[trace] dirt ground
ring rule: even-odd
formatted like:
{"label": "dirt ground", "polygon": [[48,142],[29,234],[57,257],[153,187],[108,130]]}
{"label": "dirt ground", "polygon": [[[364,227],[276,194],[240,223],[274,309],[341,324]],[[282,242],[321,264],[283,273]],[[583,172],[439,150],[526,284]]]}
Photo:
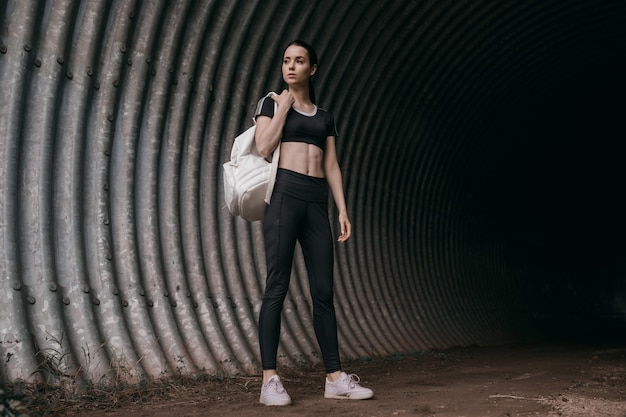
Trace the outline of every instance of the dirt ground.
{"label": "dirt ground", "polygon": [[267,407],[259,404],[260,377],[247,377],[205,381],[174,388],[142,402],[131,402],[94,409],[87,404],[54,415],[69,417],[170,417],[227,416],[231,417],[294,416],[344,416],[348,417],[401,416],[471,417],[506,416],[626,417],[626,345],[598,346],[564,345],[546,345],[459,348],[391,358],[343,363],[347,371],[360,375],[362,384],[375,390],[375,399],[361,401],[323,399],[323,375],[320,368],[282,371],[283,381],[293,400],[293,405],[286,407]]}

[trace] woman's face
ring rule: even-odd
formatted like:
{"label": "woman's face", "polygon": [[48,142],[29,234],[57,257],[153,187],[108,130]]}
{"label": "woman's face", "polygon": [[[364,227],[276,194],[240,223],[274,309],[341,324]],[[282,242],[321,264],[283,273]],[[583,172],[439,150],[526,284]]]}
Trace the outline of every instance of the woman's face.
{"label": "woman's face", "polygon": [[289,85],[308,84],[309,78],[315,73],[317,66],[315,65],[311,66],[308,51],[303,47],[295,45],[291,45],[285,50],[282,67],[282,73],[284,81]]}

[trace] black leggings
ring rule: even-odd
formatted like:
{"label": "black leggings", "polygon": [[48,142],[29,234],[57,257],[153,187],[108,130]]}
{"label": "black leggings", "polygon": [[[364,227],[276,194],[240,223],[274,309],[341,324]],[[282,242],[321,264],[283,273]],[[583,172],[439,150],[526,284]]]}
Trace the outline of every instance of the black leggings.
{"label": "black leggings", "polygon": [[282,306],[288,290],[296,241],[300,242],[307,270],[311,295],[313,303],[313,321],[315,334],[321,350],[326,372],[330,373],[341,370],[338,348],[337,325],[333,301],[333,240],[328,217],[328,188],[326,180],[308,176],[279,168],[274,191],[263,221],[267,275],[266,287],[259,318],[259,339],[263,370],[276,369],[276,359],[279,340]]}

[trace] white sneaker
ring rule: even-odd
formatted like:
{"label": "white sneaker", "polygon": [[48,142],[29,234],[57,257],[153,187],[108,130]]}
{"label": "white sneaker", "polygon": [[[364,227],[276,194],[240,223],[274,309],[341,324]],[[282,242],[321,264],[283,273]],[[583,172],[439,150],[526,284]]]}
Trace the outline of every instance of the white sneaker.
{"label": "white sneaker", "polygon": [[260,397],[260,403],[269,406],[283,406],[290,405],[292,402],[290,397],[284,388],[280,379],[278,375],[274,375],[269,379],[267,383],[262,385]]}
{"label": "white sneaker", "polygon": [[340,378],[334,382],[330,382],[327,377],[326,380],[324,398],[341,399],[346,399],[359,400],[372,398],[374,396],[374,392],[370,389],[359,386],[360,379],[358,376],[353,374],[349,375],[342,371]]}

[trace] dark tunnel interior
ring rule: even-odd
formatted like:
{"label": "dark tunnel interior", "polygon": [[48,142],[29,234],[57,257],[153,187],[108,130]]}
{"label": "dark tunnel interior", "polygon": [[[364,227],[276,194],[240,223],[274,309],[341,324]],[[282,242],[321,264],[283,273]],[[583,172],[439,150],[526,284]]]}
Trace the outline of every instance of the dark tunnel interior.
{"label": "dark tunnel interior", "polygon": [[474,183],[470,188],[474,200],[493,223],[490,228],[503,239],[503,259],[512,273],[520,276],[519,302],[524,304],[538,331],[550,338],[624,340],[624,309],[626,305],[626,202],[622,194],[626,172],[624,160],[625,120],[626,68],[623,55],[624,28],[616,28],[620,32],[604,38],[605,33],[580,33],[574,37],[585,41],[563,45],[557,50],[545,51],[552,59],[548,67],[529,68],[518,85],[500,99],[500,108],[494,110],[484,129],[479,132],[487,144],[470,157],[472,165],[467,174]]}
{"label": "dark tunnel interior", "polygon": [[[508,324],[531,338],[600,339],[623,339],[626,307],[626,202],[621,193],[626,172],[624,161],[626,66],[623,52],[626,48],[626,27],[623,20],[625,6],[610,2],[582,3],[562,8],[555,4],[509,5],[485,19],[490,25],[471,24],[483,10],[479,8],[438,23],[443,28],[455,26],[437,45],[423,45],[422,33],[410,35],[399,51],[405,55],[389,64],[390,75],[380,75],[387,94],[397,99],[378,120],[381,125],[390,120],[385,137],[405,138],[392,160],[403,168],[388,168],[384,175],[396,170],[399,178],[415,178],[413,185],[394,188],[394,194],[414,199],[412,204],[437,206],[436,211],[457,220],[459,235],[467,233],[466,254],[458,255],[488,275],[482,242],[500,252],[498,263],[507,283],[486,280],[497,300],[513,318]],[[407,230],[400,208],[389,222],[399,222],[392,230]],[[427,192],[418,183],[425,174],[438,191]],[[427,145],[413,143],[407,132],[415,132]],[[400,108],[407,121],[406,129],[394,114]],[[434,244],[426,238],[415,246]]]}

